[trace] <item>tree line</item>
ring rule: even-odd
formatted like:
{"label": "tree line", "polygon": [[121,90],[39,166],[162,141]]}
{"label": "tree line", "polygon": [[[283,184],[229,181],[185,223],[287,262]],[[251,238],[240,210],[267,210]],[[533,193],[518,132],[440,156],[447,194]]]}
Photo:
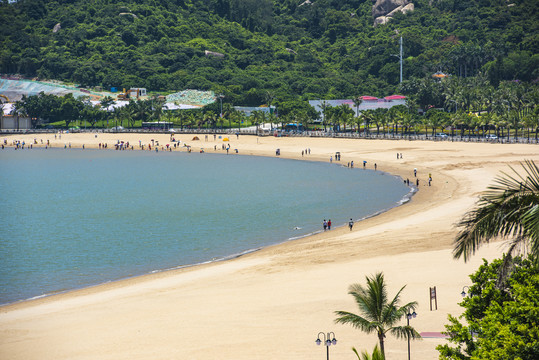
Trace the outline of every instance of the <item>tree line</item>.
{"label": "tree line", "polygon": [[34,96],[25,96],[14,104],[14,115],[31,117],[37,127],[51,125],[70,127],[70,123],[83,121],[93,127],[109,128],[115,126],[140,127],[143,121],[166,121],[179,128],[231,129],[268,123],[281,127],[287,123],[300,124],[306,130],[319,130],[337,132],[363,132],[367,134],[388,135],[420,133],[433,138],[439,130],[453,136],[464,136],[492,134],[498,137],[533,137],[537,141],[539,130],[539,88],[535,85],[514,81],[503,81],[495,89],[482,75],[469,78],[452,77],[442,80],[437,80],[430,77],[404,82],[401,86],[402,92],[408,95],[405,105],[399,105],[391,108],[358,111],[363,100],[361,96],[354,96],[355,111],[347,105],[333,107],[322,101],[320,114],[306,101],[297,100],[285,101],[276,101],[272,92],[266,92],[264,102],[277,108],[275,112],[253,111],[249,117],[238,111],[228,102],[223,103],[222,116],[220,103],[216,102],[198,110],[164,110],[164,101],[158,98],[143,100],[132,100],[124,107],[113,107],[113,98],[105,97],[96,106],[85,97],[78,98],[68,95],[62,98],[42,93]]}

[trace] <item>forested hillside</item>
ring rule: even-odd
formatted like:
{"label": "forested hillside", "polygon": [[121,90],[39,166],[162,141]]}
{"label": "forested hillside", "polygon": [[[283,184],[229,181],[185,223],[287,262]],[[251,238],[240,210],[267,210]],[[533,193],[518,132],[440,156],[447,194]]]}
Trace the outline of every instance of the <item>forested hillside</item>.
{"label": "forested hillside", "polygon": [[[371,0],[295,0],[128,0],[124,1],[92,0],[21,0],[14,2],[3,0],[0,5],[0,73],[71,81],[86,86],[144,87],[154,91],[169,91],[189,88],[214,91],[225,94],[227,102],[245,105],[262,105],[269,90],[277,101],[351,97],[364,94],[383,96],[399,91],[399,66],[397,57],[399,36],[404,38],[404,79],[423,78],[440,71],[467,78],[483,72],[494,87],[502,80],[534,81],[539,78],[539,2],[535,0],[413,0],[415,11],[405,14],[398,14],[387,24],[374,27]],[[225,56],[205,55],[206,49]]]}

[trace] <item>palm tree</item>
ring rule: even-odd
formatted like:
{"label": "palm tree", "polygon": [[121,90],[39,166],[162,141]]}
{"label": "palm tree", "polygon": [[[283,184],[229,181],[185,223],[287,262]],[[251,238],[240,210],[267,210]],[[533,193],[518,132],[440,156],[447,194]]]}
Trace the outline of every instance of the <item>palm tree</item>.
{"label": "palm tree", "polygon": [[402,136],[404,139],[405,131],[408,135],[408,139],[410,137],[409,130],[413,125],[414,123],[412,115],[410,113],[401,112],[399,115],[400,122],[401,124]]}
{"label": "palm tree", "polygon": [[370,125],[373,120],[374,116],[374,110],[370,109],[368,110],[366,110],[361,113],[361,119],[363,120],[364,126],[365,135],[368,136],[370,132]]}
{"label": "palm tree", "polygon": [[323,118],[322,122],[324,126],[324,132],[327,131],[327,117],[330,106],[331,107],[327,102],[326,100],[325,100],[321,102],[321,105]]}
{"label": "palm tree", "polygon": [[353,102],[356,108],[356,117],[359,117],[359,107],[362,103],[363,102],[363,98],[360,96],[358,96],[353,99]]}
{"label": "palm tree", "polygon": [[385,127],[387,109],[380,108],[374,110],[373,115],[372,121],[376,127],[377,129],[377,136],[379,136],[380,125]]}
{"label": "palm tree", "polygon": [[100,100],[100,104],[103,109],[108,111],[110,110],[109,107],[115,103],[115,101],[112,97],[108,96],[107,96]]}
{"label": "palm tree", "polygon": [[354,346],[352,350],[356,355],[358,359],[359,360],[384,360],[384,357],[378,346],[379,345],[376,345],[373,351],[372,355],[370,355],[367,351],[363,351],[361,355],[361,357],[359,354],[355,348]]}
{"label": "palm tree", "polygon": [[[16,116],[16,130],[19,131],[20,129],[20,116],[27,116],[27,112],[26,105],[24,101],[16,101],[12,109],[11,114],[15,116]],[[2,112],[3,114],[3,110],[2,108]]]}
{"label": "palm tree", "polygon": [[411,326],[396,326],[397,323],[411,311],[415,310],[417,302],[411,302],[399,307],[400,295],[405,286],[400,289],[393,299],[389,300],[387,293],[387,286],[384,280],[383,273],[378,273],[371,277],[366,276],[367,286],[356,284],[351,285],[349,289],[349,294],[353,296],[359,308],[361,315],[343,311],[334,312],[339,316],[335,321],[336,323],[349,324],[367,333],[377,332],[381,351],[385,358],[384,340],[388,332],[399,338],[421,338],[418,332]]}
{"label": "palm tree", "polygon": [[258,134],[259,130],[259,126],[262,122],[264,114],[265,115],[262,111],[258,110],[254,111],[253,111],[250,116],[251,123],[255,125],[256,127],[256,134]]}
{"label": "palm tree", "polygon": [[487,243],[495,237],[510,238],[509,254],[528,248],[535,260],[539,261],[539,169],[534,161],[526,160],[522,165],[527,176],[521,175],[510,166],[515,175],[509,175],[505,173],[495,179],[494,185],[488,187],[488,191],[480,197],[476,208],[465,214],[457,225],[462,228],[455,240],[453,254],[455,258],[463,257],[466,262],[483,243]]}

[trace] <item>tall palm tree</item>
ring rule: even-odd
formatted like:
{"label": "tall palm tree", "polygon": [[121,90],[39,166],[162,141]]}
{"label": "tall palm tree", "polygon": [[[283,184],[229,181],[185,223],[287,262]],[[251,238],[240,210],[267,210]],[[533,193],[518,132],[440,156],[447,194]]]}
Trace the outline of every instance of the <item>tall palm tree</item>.
{"label": "tall palm tree", "polygon": [[388,332],[399,338],[421,338],[418,332],[411,326],[397,326],[396,324],[411,311],[415,310],[417,302],[411,302],[399,307],[400,295],[405,286],[400,289],[393,299],[389,300],[387,293],[387,286],[384,280],[383,273],[378,273],[371,277],[366,276],[367,286],[356,284],[351,285],[349,289],[349,294],[353,296],[359,308],[361,315],[343,311],[334,312],[339,316],[335,321],[336,323],[349,324],[369,334],[375,332],[378,337],[381,351],[385,358],[384,340]]}
{"label": "tall palm tree", "polygon": [[359,117],[359,107],[362,103],[363,102],[363,98],[360,96],[355,96],[357,97],[353,98],[353,102],[356,108],[356,117]]}
{"label": "tall palm tree", "polygon": [[488,187],[487,191],[480,197],[476,208],[465,214],[457,225],[462,228],[455,240],[453,254],[455,258],[463,257],[466,262],[483,243],[487,243],[492,239],[498,237],[509,239],[509,254],[527,249],[537,262],[539,262],[539,169],[533,160],[527,160],[521,164],[526,174],[522,175],[512,168],[514,175],[509,175],[505,173],[495,179],[494,185]]}
{"label": "tall palm tree", "polygon": [[364,129],[366,136],[368,136],[370,132],[370,125],[374,118],[374,110],[370,109],[363,111],[360,118],[363,120],[364,125]]}
{"label": "tall palm tree", "polygon": [[328,104],[326,100],[323,100],[321,103],[322,114],[323,116],[322,122],[324,126],[324,132],[327,131],[327,119],[328,111],[331,106]]}
{"label": "tall palm tree", "polygon": [[259,126],[262,122],[263,116],[264,116],[262,111],[258,110],[254,111],[253,111],[250,116],[251,123],[256,126],[256,134],[258,134],[259,130]]}
{"label": "tall palm tree", "polygon": [[[11,114],[15,116],[16,116],[16,130],[19,131],[20,129],[20,116],[27,116],[27,112],[26,105],[24,101],[16,101],[12,109]],[[3,108],[2,111],[3,113]]]}

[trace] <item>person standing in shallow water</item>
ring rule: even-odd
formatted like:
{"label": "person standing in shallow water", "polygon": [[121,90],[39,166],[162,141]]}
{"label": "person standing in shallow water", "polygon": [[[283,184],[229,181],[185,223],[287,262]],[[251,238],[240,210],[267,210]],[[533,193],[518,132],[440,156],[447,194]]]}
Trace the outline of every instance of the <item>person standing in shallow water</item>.
{"label": "person standing in shallow water", "polygon": [[324,218],[323,224],[323,228],[325,232],[327,229],[328,224]]}
{"label": "person standing in shallow water", "polygon": [[328,230],[332,229],[331,228],[331,221],[329,218],[327,225]]}
{"label": "person standing in shallow water", "polygon": [[350,220],[348,224],[349,226],[350,231],[352,231],[354,223],[351,217]]}

